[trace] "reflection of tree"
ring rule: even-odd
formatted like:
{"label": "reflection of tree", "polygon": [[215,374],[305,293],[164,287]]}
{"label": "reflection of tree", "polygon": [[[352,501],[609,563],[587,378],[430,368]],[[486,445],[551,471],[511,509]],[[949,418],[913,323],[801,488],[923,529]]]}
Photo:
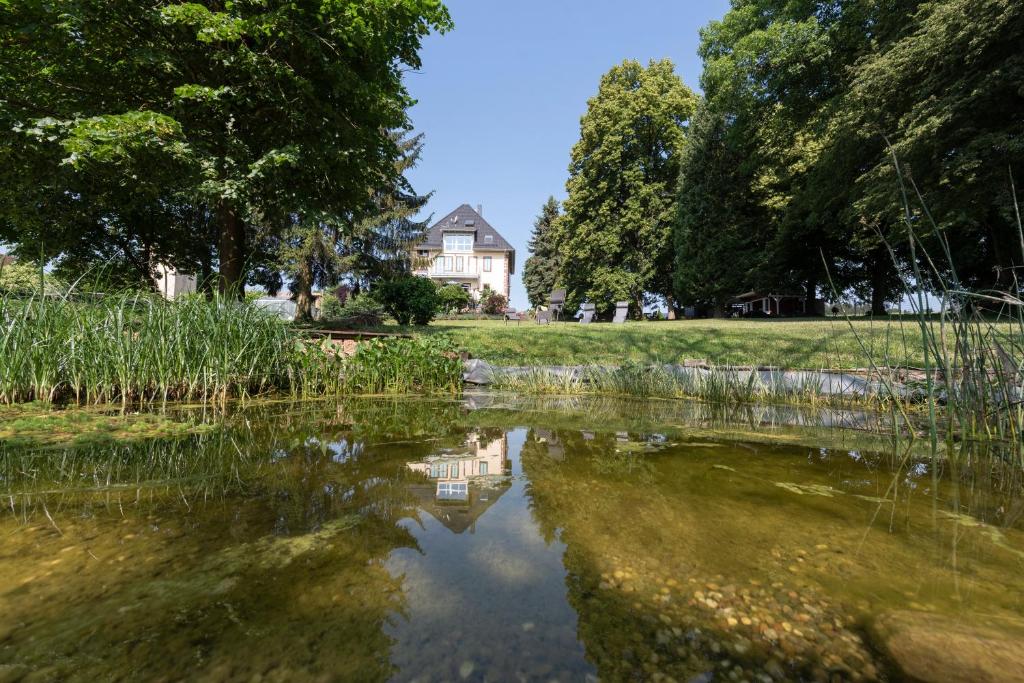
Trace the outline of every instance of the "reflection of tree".
{"label": "reflection of tree", "polygon": [[[542,437],[537,430],[529,430],[521,454],[522,467],[529,480],[528,489],[533,514],[546,540],[550,543],[557,535],[566,546],[563,562],[566,569],[567,599],[578,614],[578,636],[585,647],[588,660],[595,665],[602,680],[632,680],[635,676],[650,677],[633,658],[645,654],[645,643],[656,641],[655,626],[636,610],[628,596],[617,592],[597,590],[602,569],[597,565],[593,537],[612,530],[592,528],[601,519],[615,518],[621,511],[620,502],[608,499],[610,488],[606,480],[622,481],[630,472],[601,466],[615,460],[616,434],[560,430],[546,431]],[[566,454],[563,460],[550,457],[549,452],[553,439]]]}
{"label": "reflection of tree", "polygon": [[[48,482],[36,481],[34,491],[52,491],[39,500],[51,502],[46,510],[65,531],[36,544],[9,570],[0,559],[0,575],[25,576],[69,545],[83,544],[98,560],[86,559],[85,567],[115,565],[105,575],[102,595],[90,589],[95,573],[57,572],[30,593],[14,597],[5,607],[0,628],[9,620],[28,622],[0,653],[0,659],[34,667],[57,660],[56,678],[222,678],[289,680],[327,675],[340,680],[384,680],[392,675],[385,622],[404,608],[401,581],[390,576],[383,563],[395,548],[415,547],[415,540],[398,521],[416,513],[407,460],[423,458],[441,443],[465,439],[457,406],[400,401],[358,401],[337,406],[319,403],[248,409],[227,417],[219,430],[172,441],[153,441],[121,447],[68,452]],[[73,521],[84,514],[96,520],[89,540],[77,538]],[[78,493],[84,477],[95,491]],[[137,505],[140,489],[146,505]]]}

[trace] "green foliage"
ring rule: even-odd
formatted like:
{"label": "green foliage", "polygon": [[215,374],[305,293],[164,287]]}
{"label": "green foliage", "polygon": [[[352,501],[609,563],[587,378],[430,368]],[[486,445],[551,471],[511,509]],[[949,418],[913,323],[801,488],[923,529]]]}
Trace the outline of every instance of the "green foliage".
{"label": "green foliage", "polygon": [[385,313],[384,309],[371,295],[349,296],[343,305],[337,297],[329,297],[325,299],[322,314],[323,320],[348,327],[376,327],[382,324]]}
{"label": "green foliage", "polygon": [[485,287],[480,294],[480,299],[479,304],[481,312],[487,315],[500,315],[506,310],[508,302],[505,296],[492,290],[488,287]]}
{"label": "green foliage", "polygon": [[373,394],[426,393],[457,393],[461,390],[463,366],[457,351],[450,341],[442,338],[418,337],[410,339],[400,338],[362,343],[354,356],[346,361],[343,387],[347,393]]}
{"label": "green foliage", "polygon": [[428,278],[406,275],[379,282],[371,295],[383,306],[384,310],[401,325],[428,325],[439,308],[440,302],[436,285]]}
{"label": "green foliage", "polygon": [[[748,271],[744,287],[815,291],[826,282],[870,300],[876,314],[901,293],[902,282],[917,264],[926,275],[925,285],[939,291],[942,279],[976,289],[1015,289],[1013,269],[1021,264],[1009,176],[1024,176],[1024,123],[1018,113],[1024,105],[1019,86],[1024,74],[1019,48],[1024,29],[1024,7],[1010,0],[893,1],[882,3],[795,3],[778,0],[743,0],[701,32],[702,84],[711,113],[726,120],[724,146],[739,158],[739,167],[725,187],[728,198],[720,202],[708,199],[689,207],[691,224],[703,220],[699,212],[718,203],[719,219],[756,216],[764,228],[752,231],[739,252],[760,251],[762,257],[752,266],[741,256],[739,268]],[[913,256],[900,218],[902,202],[889,146],[910,173],[923,202],[914,211],[922,248]],[[693,274],[684,294],[698,299],[737,275]],[[942,267],[932,274],[924,250]],[[938,230],[930,229],[923,205],[927,206]]]}
{"label": "green foliage", "polygon": [[153,296],[123,295],[105,297],[88,304],[46,297],[21,300],[0,297],[0,402],[75,400],[85,402],[187,399],[212,400],[288,387],[289,359],[295,340],[286,323],[254,307],[240,303],[194,297],[171,303]]}
{"label": "green foliage", "polygon": [[581,121],[580,139],[573,148],[563,216],[557,220],[558,257],[571,300],[591,300],[602,313],[611,310],[615,301],[626,300],[640,304],[649,294],[671,297],[672,225],[676,213],[674,191],[677,186],[680,160],[686,141],[686,125],[699,101],[696,95],[680,81],[670,60],[651,62],[645,69],[639,62],[628,60],[606,72]]}
{"label": "green foliage", "polygon": [[116,257],[133,264],[142,279],[151,279],[150,263],[164,262],[189,272],[220,273],[223,288],[236,290],[249,275],[275,264],[277,242],[296,215],[303,226],[321,223],[346,226],[376,211],[375,194],[393,189],[402,147],[392,131],[407,130],[410,98],[402,82],[403,71],[420,66],[418,51],[425,35],[452,27],[446,8],[436,0],[298,2],[280,3],[109,2],[105,0],[42,3],[30,0],[4,2],[0,48],[0,239],[16,244],[20,254],[35,256],[42,245],[47,260],[69,254],[99,262]]}
{"label": "green foliage", "polygon": [[525,261],[522,278],[530,304],[535,307],[547,305],[550,294],[555,287],[559,277],[558,248],[554,227],[560,213],[560,205],[554,197],[549,197],[534,222],[534,228],[528,246],[531,256]]}
{"label": "green foliage", "polygon": [[753,270],[757,267],[764,241],[757,237],[763,229],[764,215],[750,189],[750,178],[742,172],[743,156],[729,137],[726,119],[702,103],[691,126],[689,143],[683,156],[678,199],[678,214],[674,235],[675,245],[674,282],[677,300],[709,308],[721,316],[730,298],[754,286]]}
{"label": "green foliage", "polygon": [[27,261],[11,261],[0,255],[0,294],[28,295],[39,292],[41,283],[48,294],[56,294],[64,291],[65,286],[62,281],[48,274],[42,275],[38,264]]}
{"label": "green foliage", "polygon": [[422,241],[428,228],[429,217],[419,221],[413,218],[427,203],[432,194],[418,195],[404,175],[418,164],[423,148],[423,134],[405,138],[396,133],[392,136],[401,154],[396,161],[394,181],[391,185],[380,189],[373,194],[373,209],[349,231],[342,231],[338,246],[342,261],[343,270],[349,271],[357,282],[367,284],[399,275],[408,274],[413,270],[410,255],[413,248]]}
{"label": "green foliage", "polygon": [[440,305],[439,310],[446,314],[454,314],[462,311],[469,307],[471,300],[469,293],[459,285],[450,284],[439,288],[438,293]]}

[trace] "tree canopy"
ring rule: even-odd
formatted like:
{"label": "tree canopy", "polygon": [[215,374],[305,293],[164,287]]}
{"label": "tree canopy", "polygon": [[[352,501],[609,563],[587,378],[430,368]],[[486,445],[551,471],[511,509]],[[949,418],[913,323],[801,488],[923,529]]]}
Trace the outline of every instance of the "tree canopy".
{"label": "tree canopy", "polygon": [[0,238],[33,255],[42,247],[48,257],[104,258],[115,254],[146,272],[158,261],[195,272],[218,270],[222,288],[237,287],[258,268],[257,260],[297,215],[328,219],[346,227],[375,211],[374,192],[392,186],[402,151],[392,131],[408,129],[407,109],[412,102],[401,81],[402,69],[419,67],[418,49],[425,34],[452,26],[446,8],[437,0],[312,0],[256,2],[133,2],[126,0],[69,0],[61,3],[9,0],[0,7]]}
{"label": "tree canopy", "polygon": [[[916,236],[939,265],[934,277],[954,277],[960,285],[976,288],[1009,286],[1011,269],[1023,263],[1011,197],[1010,175],[1020,178],[1024,159],[1024,92],[1019,88],[1024,76],[1024,5],[1007,0],[853,0],[822,3],[781,0],[735,0],[726,16],[702,30],[703,86],[709,127],[684,165],[676,239],[677,293],[696,303],[753,288],[832,295],[851,290],[871,301],[873,312],[883,313],[911,271],[894,155],[921,196],[912,207]],[[693,191],[700,179],[718,178],[717,191],[708,179],[702,192]],[[735,255],[735,267],[723,269],[729,254]]]}
{"label": "tree canopy", "polygon": [[546,304],[552,291],[555,287],[559,277],[558,260],[558,246],[555,236],[555,223],[560,215],[560,204],[553,196],[548,198],[534,222],[534,226],[528,246],[531,255],[526,259],[523,270],[523,281],[531,307],[538,307]]}
{"label": "tree canopy", "polygon": [[572,301],[591,300],[600,312],[608,312],[618,300],[629,301],[638,310],[653,296],[672,298],[671,266],[673,259],[671,228],[676,212],[676,190],[681,157],[686,141],[686,126],[697,105],[698,97],[680,81],[670,60],[652,61],[645,67],[637,61],[628,60],[606,72],[580,123],[580,139],[572,149],[564,214],[557,222],[558,259],[562,266],[561,274]]}

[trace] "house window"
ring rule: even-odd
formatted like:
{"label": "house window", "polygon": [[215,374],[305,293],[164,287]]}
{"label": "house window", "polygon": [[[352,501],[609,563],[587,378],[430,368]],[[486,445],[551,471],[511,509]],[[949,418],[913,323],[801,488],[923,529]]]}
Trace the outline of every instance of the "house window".
{"label": "house window", "polygon": [[472,251],[473,245],[473,239],[472,235],[466,234],[448,234],[444,236],[444,248],[446,252],[468,252]]}
{"label": "house window", "polygon": [[435,260],[435,272],[443,272],[444,260],[443,256],[438,256]]}
{"label": "house window", "polygon": [[459,463],[452,463],[450,469],[450,478],[454,479],[458,478],[459,468]]}
{"label": "house window", "polygon": [[418,256],[422,258],[430,257],[429,256],[429,251],[427,250],[419,250],[418,252]]}
{"label": "house window", "polygon": [[488,464],[485,460],[478,463],[478,470],[480,475],[488,475]]}
{"label": "house window", "polygon": [[445,259],[445,272],[454,272],[453,267],[453,257],[447,256]]}
{"label": "house window", "polygon": [[486,255],[483,259],[483,272],[492,272],[492,257]]}
{"label": "house window", "polygon": [[468,497],[468,488],[467,484],[462,482],[454,483],[438,483],[437,496],[440,499],[466,500]]}
{"label": "house window", "polygon": [[484,243],[487,244],[493,244],[494,240],[494,236],[490,234],[488,234],[484,236]]}
{"label": "house window", "polygon": [[458,255],[455,259],[456,264],[455,269],[456,272],[463,272],[464,268],[464,257]]}

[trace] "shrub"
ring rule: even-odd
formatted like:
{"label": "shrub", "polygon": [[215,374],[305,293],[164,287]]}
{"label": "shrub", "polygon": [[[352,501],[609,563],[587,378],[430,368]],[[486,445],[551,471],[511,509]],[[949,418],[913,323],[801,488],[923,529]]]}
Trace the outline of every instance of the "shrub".
{"label": "shrub", "polygon": [[384,308],[369,295],[349,296],[343,305],[339,303],[336,314],[329,319],[348,326],[357,327],[375,327],[381,325],[385,314]]}
{"label": "shrub", "polygon": [[321,319],[327,321],[336,321],[342,318],[343,304],[341,300],[332,294],[325,294],[321,304]]}
{"label": "shrub", "polygon": [[447,314],[454,314],[464,310],[470,305],[471,300],[468,292],[460,286],[452,284],[440,288],[438,292],[440,303],[440,311]]}
{"label": "shrub", "polygon": [[401,276],[379,283],[373,292],[373,296],[400,325],[407,325],[411,322],[417,325],[426,325],[433,319],[439,307],[439,298],[436,285],[428,279],[415,276]]}
{"label": "shrub", "polygon": [[495,315],[503,313],[507,306],[508,302],[505,296],[490,289],[486,289],[481,293],[480,306],[481,310],[484,314]]}
{"label": "shrub", "polygon": [[[28,295],[39,292],[40,282],[40,270],[38,265],[32,262],[7,260],[0,265],[0,293],[6,293],[18,295]],[[43,280],[46,293],[51,294],[61,293],[65,288],[64,283],[48,273]],[[5,259],[1,255],[0,260]]]}

